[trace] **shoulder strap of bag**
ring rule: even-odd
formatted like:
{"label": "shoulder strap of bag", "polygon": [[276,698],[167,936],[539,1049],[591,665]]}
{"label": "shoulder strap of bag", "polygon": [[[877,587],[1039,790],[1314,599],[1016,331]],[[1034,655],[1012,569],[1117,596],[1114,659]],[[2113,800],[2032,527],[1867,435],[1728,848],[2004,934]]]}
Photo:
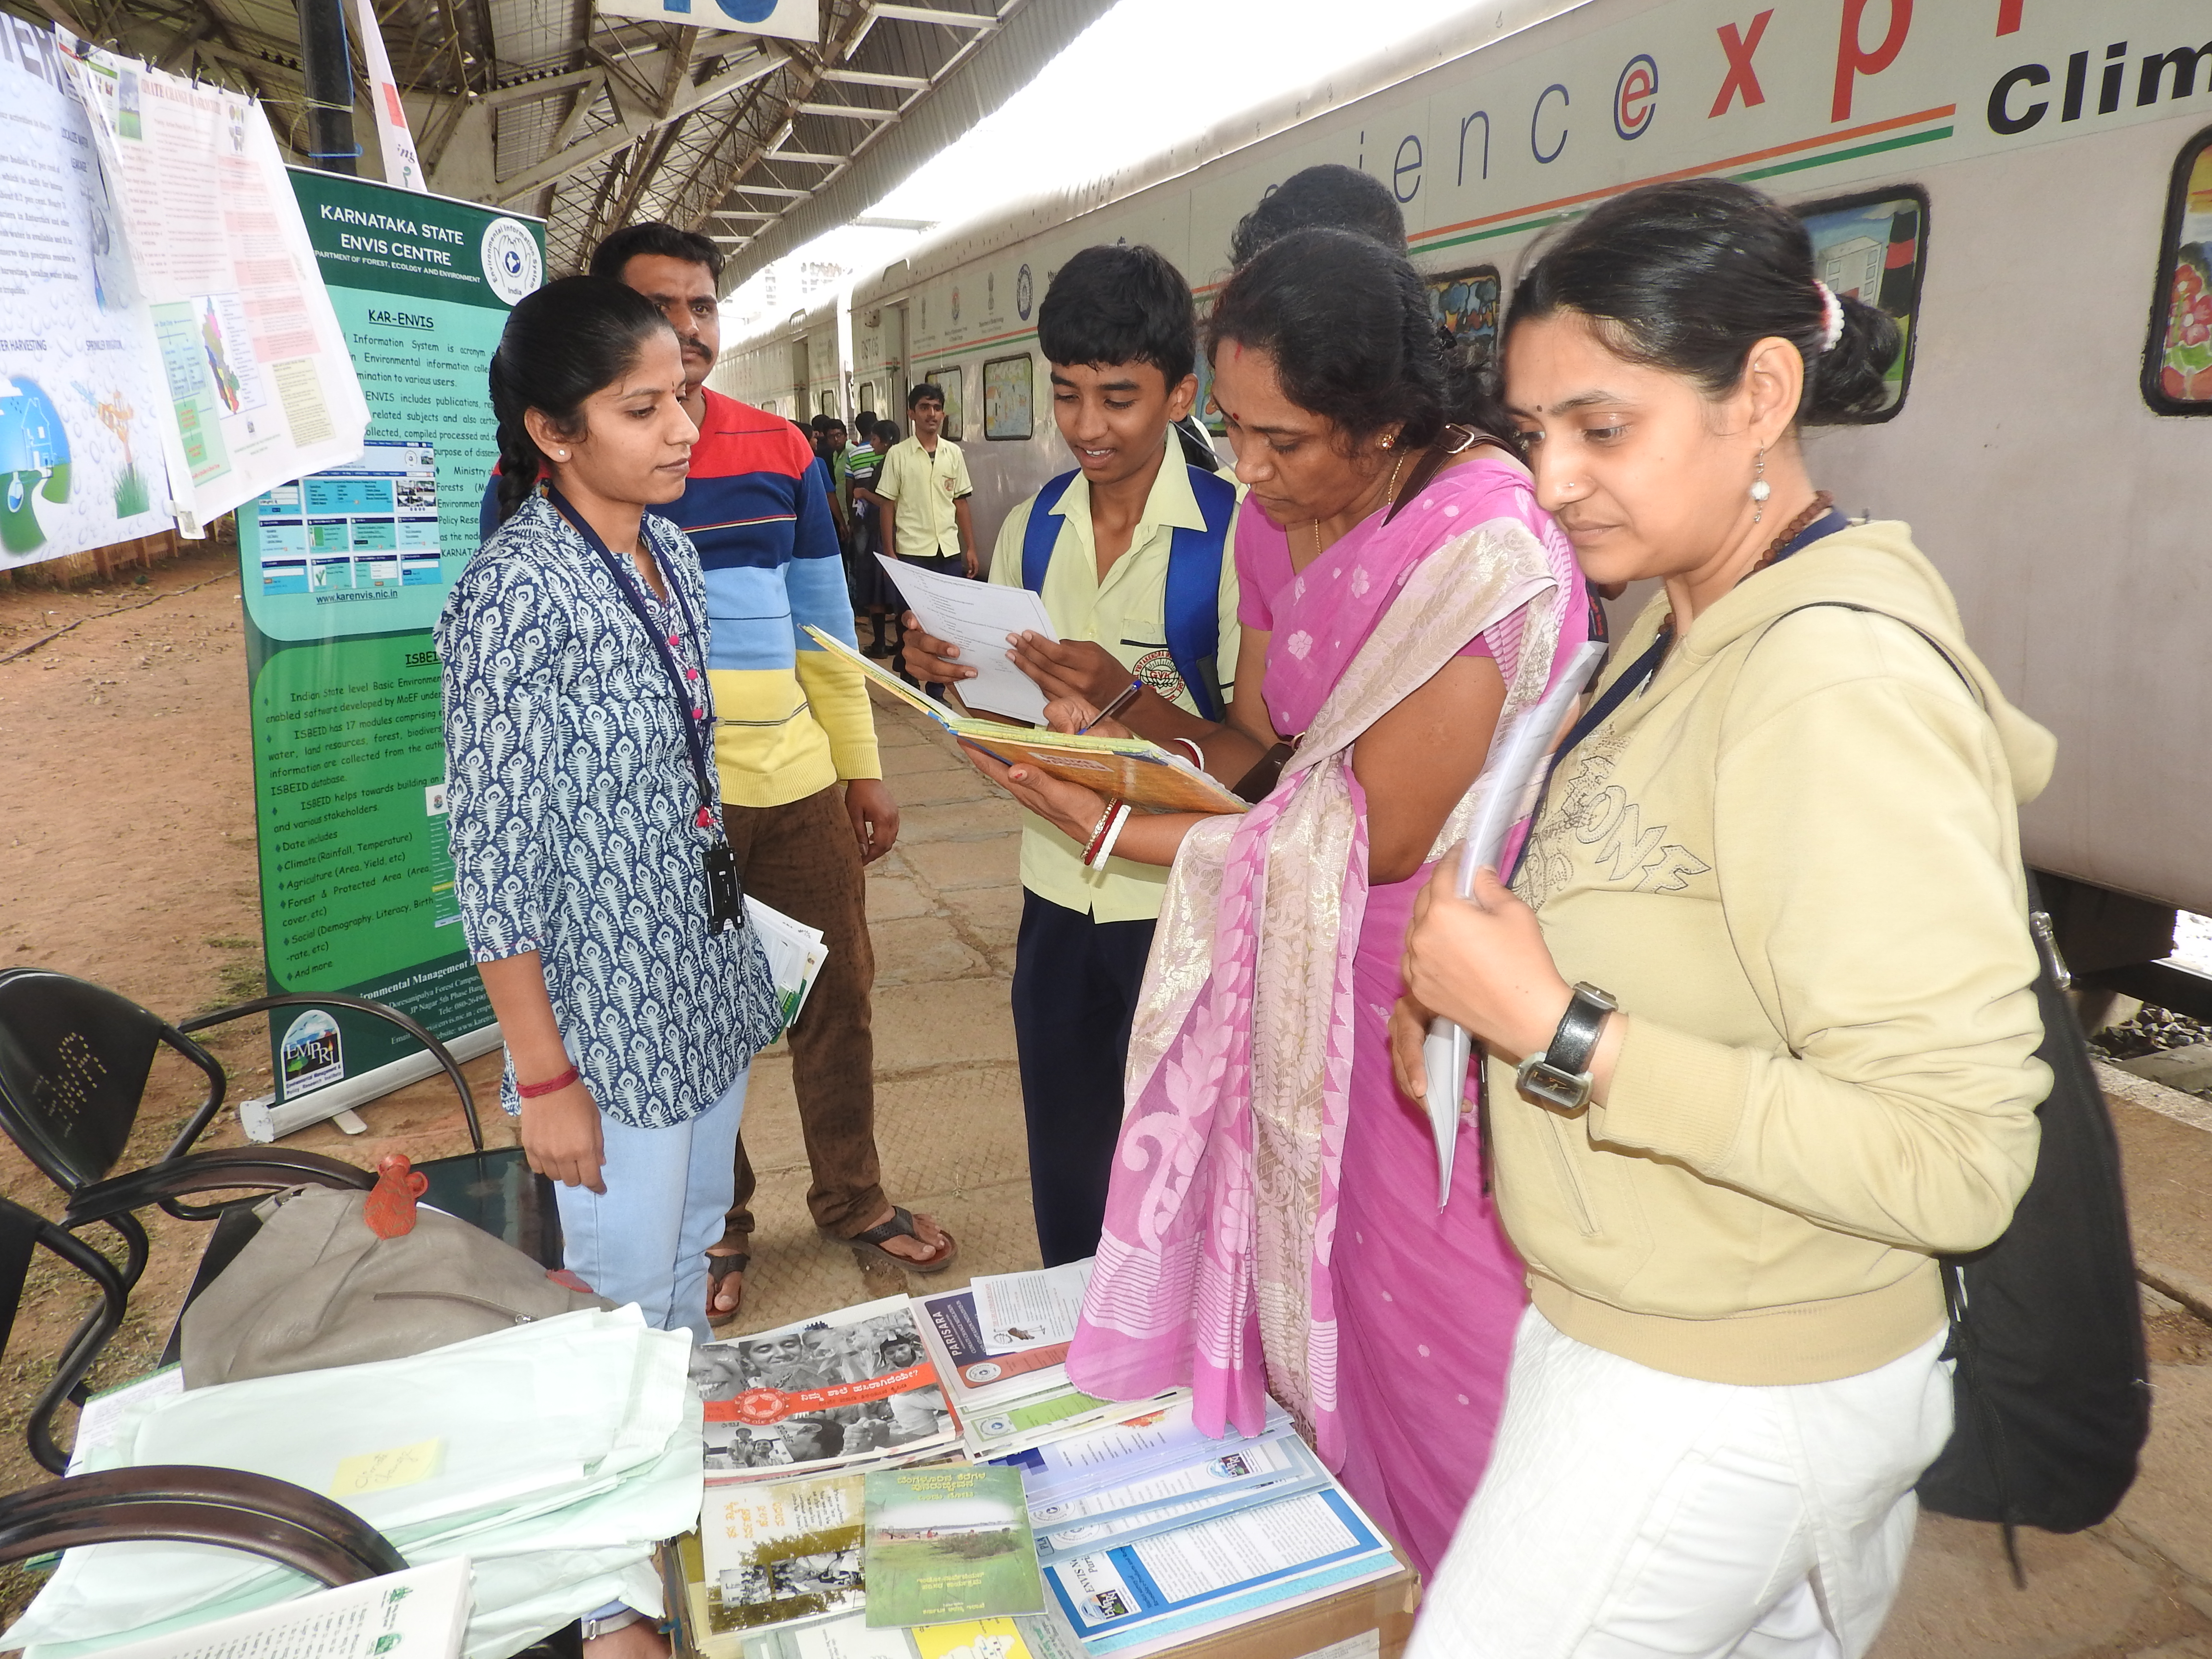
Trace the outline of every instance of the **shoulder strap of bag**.
{"label": "shoulder strap of bag", "polygon": [[[2064,994],[2071,981],[2031,868],[2027,870],[2030,932],[2039,964],[2036,994],[2045,1033],[2036,1055],[2052,1069],[2052,1090],[2039,1108],[2045,1154],[2001,1238],[1971,1255],[1938,1255],[1949,1332],[1945,1357],[1954,1360],[1954,1433],[1917,1485],[1923,1504],[1943,1513],[1998,1523],[2014,1583],[2026,1588],[2015,1535],[2020,1524],[2068,1533],[2103,1521],[2118,1505],[2132,1480],[2148,1421],[2147,1367],[2116,1137],[2083,1038]],[[1899,622],[1923,637],[1986,711],[1985,699],[1954,656],[1927,631],[1892,613],[1840,600],[1816,602]],[[1996,1312],[1976,1316],[1975,1290],[1994,1299]],[[2052,1261],[2063,1261],[2072,1279],[2055,1283]],[[2070,1364],[2051,1364],[2055,1353],[2070,1355]]]}
{"label": "shoulder strap of bag", "polygon": [[1219,587],[1228,534],[1237,504],[1235,488],[1214,473],[1193,466],[1188,469],[1190,485],[1202,515],[1203,527],[1177,527],[1172,534],[1164,594],[1165,636],[1170,654],[1202,719],[1214,721],[1224,718],[1218,671],[1219,633]]}
{"label": "shoulder strap of bag", "polygon": [[1053,512],[1078,474],[1074,470],[1049,479],[1033,500],[1023,537],[1022,586],[1041,594],[1061,523]]}

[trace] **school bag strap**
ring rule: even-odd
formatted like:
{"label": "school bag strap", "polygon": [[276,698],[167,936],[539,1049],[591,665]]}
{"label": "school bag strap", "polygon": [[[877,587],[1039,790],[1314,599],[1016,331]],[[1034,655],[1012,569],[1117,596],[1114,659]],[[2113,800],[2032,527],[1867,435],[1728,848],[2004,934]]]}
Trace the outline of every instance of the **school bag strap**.
{"label": "school bag strap", "polygon": [[1237,504],[1235,488],[1217,474],[1192,466],[1188,478],[1201,514],[1203,527],[1177,527],[1172,534],[1165,592],[1165,633],[1169,653],[1201,717],[1211,721],[1224,718],[1218,671],[1219,585],[1228,534]]}
{"label": "school bag strap", "polygon": [[1023,536],[1022,554],[1022,586],[1041,594],[1060,524],[1054,511],[1079,473],[1073,470],[1049,479],[1033,500]]}
{"label": "school bag strap", "polygon": [[[1201,718],[1214,721],[1224,718],[1218,678],[1218,594],[1222,566],[1236,505],[1236,489],[1217,475],[1193,466],[1187,469],[1203,526],[1178,527],[1172,532],[1164,597],[1165,635],[1169,653]],[[1022,580],[1024,586],[1041,594],[1060,526],[1054,511],[1078,474],[1073,470],[1050,479],[1034,497],[1022,540]]]}
{"label": "school bag strap", "polygon": [[[2057,1533],[2075,1532],[2106,1520],[2131,1486],[2150,1423],[2148,1358],[2116,1132],[2065,989],[2070,981],[2030,869],[2026,874],[2039,971],[2034,989],[2045,1033],[2035,1054],[2051,1069],[2052,1090],[2037,1109],[2041,1135],[2037,1166],[2004,1233],[1987,1248],[1963,1255],[1938,1255],[1950,1330],[1944,1357],[1954,1361],[1954,1429],[1948,1443],[1917,1483],[1921,1504],[1942,1514],[2001,1524],[2016,1583],[2021,1577],[2013,1532],[2023,1525]],[[1942,643],[1911,623],[1874,608],[1832,599],[1796,610],[1832,606],[1895,620],[1922,636],[1982,705],[1975,684]]]}

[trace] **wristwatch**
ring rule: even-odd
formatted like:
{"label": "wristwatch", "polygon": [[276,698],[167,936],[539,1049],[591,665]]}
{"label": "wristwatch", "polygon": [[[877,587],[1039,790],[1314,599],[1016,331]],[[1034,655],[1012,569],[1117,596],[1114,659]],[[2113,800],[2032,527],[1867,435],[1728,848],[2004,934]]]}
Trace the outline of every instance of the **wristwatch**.
{"label": "wristwatch", "polygon": [[603,1617],[586,1617],[580,1621],[580,1638],[585,1641],[590,1641],[647,1620],[647,1615],[635,1609],[625,1607],[617,1612]]}
{"label": "wristwatch", "polygon": [[1563,1111],[1577,1110],[1588,1103],[1592,1089],[1591,1060],[1607,1017],[1619,1008],[1613,996],[1585,982],[1574,985],[1572,998],[1547,1049],[1526,1057],[1517,1070],[1518,1091],[1535,1103]]}

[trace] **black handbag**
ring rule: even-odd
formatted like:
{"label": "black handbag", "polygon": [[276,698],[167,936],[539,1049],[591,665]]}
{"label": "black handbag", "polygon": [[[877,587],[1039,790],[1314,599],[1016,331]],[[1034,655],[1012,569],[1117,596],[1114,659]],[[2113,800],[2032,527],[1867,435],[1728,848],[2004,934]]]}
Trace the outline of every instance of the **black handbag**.
{"label": "black handbag", "polygon": [[2063,992],[2069,980],[2029,874],[2033,921],[2042,967],[2035,988],[2045,1036],[2036,1053],[2052,1070],[2052,1090],[2037,1111],[2042,1133],[2036,1170],[2003,1235],[1981,1252],[1940,1259],[1952,1328],[1945,1356],[1954,1359],[1955,1425],[1951,1440],[1917,1486],[1922,1504],[1936,1512],[2003,1525],[2016,1579],[2020,1571],[2011,1531],[2022,1524],[2063,1534],[2092,1527],[2112,1514],[2134,1480],[2149,1425],[2148,1358],[2116,1134],[2080,1028]]}

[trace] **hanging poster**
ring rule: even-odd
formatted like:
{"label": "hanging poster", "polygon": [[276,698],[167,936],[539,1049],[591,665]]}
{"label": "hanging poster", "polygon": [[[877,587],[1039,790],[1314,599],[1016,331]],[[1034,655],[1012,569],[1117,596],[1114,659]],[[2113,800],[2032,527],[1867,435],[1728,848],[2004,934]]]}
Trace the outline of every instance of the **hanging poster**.
{"label": "hanging poster", "polygon": [[166,473],[155,425],[161,409],[150,323],[133,279],[88,120],[49,32],[3,14],[0,20],[0,568],[52,558],[169,529]]}
{"label": "hanging poster", "polygon": [[[265,490],[239,509],[267,966],[271,991],[353,993],[405,1011],[465,1055],[495,1041],[491,1012],[465,947],[447,843],[440,671],[430,632],[452,584],[477,547],[477,507],[496,455],[485,376],[511,305],[539,285],[544,269],[542,226],[465,202],[304,169],[289,178],[368,408],[367,441],[356,458]],[[392,1028],[334,1009],[332,1020],[277,1056],[283,1099],[347,1083],[349,1098],[368,1098],[406,1078],[374,1075],[413,1049]]]}
{"label": "hanging poster", "polygon": [[177,518],[186,535],[276,483],[357,456],[368,415],[266,118],[258,103],[237,93],[191,81],[62,36],[58,43],[90,118],[152,320],[165,394],[159,422]]}

